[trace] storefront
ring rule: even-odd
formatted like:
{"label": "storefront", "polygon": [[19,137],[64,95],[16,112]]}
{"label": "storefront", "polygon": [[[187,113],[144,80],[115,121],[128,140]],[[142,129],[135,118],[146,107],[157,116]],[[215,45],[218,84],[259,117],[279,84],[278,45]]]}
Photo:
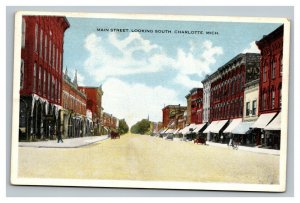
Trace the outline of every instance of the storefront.
{"label": "storefront", "polygon": [[232,139],[239,143],[243,145],[250,146],[254,146],[256,142],[255,137],[255,135],[250,128],[254,123],[255,122],[240,122],[234,129],[233,128],[231,132],[232,136]]}
{"label": "storefront", "polygon": [[261,114],[257,120],[255,122],[250,128],[254,130],[252,131],[255,137],[255,141],[257,146],[259,146],[266,147],[267,145],[268,137],[267,139],[266,134],[264,128],[275,118],[276,114],[277,113],[268,113],[264,114]]}
{"label": "storefront", "polygon": [[280,149],[280,145],[281,131],[281,113],[279,113],[274,119],[273,121],[272,121],[264,128],[266,137],[266,147],[274,149]]}
{"label": "storefront", "polygon": [[233,119],[228,126],[223,132],[223,138],[222,143],[230,144],[229,143],[231,138],[232,140],[233,136],[232,132],[241,122],[242,124],[242,118],[237,118],[239,119]]}
{"label": "storefront", "polygon": [[225,130],[229,123],[229,121],[227,120],[220,120],[210,131],[212,134],[212,141],[215,142],[219,142],[223,143],[224,139],[223,131]]}

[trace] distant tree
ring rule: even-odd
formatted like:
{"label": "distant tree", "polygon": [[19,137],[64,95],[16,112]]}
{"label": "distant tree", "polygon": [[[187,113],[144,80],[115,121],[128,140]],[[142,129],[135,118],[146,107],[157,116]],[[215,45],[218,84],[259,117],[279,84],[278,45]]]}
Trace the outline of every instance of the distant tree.
{"label": "distant tree", "polygon": [[126,134],[129,130],[129,128],[125,120],[126,119],[121,119],[119,122],[118,132],[121,134]]}
{"label": "distant tree", "polygon": [[130,131],[132,132],[130,133],[140,134],[144,134],[149,133],[150,129],[150,123],[151,123],[150,121],[146,119],[141,119],[143,120],[139,121],[131,127]]}

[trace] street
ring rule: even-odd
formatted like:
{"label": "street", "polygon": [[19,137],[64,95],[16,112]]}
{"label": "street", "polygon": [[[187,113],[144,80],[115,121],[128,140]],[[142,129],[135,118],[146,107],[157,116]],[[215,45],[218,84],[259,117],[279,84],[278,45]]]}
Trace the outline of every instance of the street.
{"label": "street", "polygon": [[279,156],[224,148],[194,144],[193,142],[170,141],[159,138],[141,135],[126,134],[115,140],[107,139],[90,145],[77,148],[49,148],[19,147],[19,177],[36,178],[65,178],[88,179],[117,179],[121,180],[186,181],[215,182],[251,183],[266,184],[278,184],[279,170]]}

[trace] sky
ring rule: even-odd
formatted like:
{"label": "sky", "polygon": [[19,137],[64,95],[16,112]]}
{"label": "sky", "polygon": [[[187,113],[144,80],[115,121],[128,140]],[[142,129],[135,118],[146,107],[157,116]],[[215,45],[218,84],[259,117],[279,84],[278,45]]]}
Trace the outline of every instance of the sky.
{"label": "sky", "polygon": [[[261,23],[204,22],[149,20],[98,19],[86,18],[68,18],[71,27],[66,30],[64,40],[64,52],[63,67],[68,69],[69,76],[73,79],[76,68],[78,76],[78,84],[84,86],[102,86],[104,93],[102,98],[104,111],[112,114],[120,119],[124,118],[130,126],[144,118],[149,118],[153,121],[162,121],[162,108],[167,105],[179,105],[186,106],[186,96],[193,87],[203,87],[201,82],[207,74],[211,74],[221,66],[240,53],[260,53],[254,42],[276,29],[281,24]],[[191,33],[179,33],[183,31],[188,31]]]}

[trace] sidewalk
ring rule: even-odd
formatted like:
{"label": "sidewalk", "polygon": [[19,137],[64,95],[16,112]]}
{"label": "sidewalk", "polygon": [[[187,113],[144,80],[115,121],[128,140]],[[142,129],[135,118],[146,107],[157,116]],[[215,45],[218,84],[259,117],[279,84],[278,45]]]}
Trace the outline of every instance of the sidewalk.
{"label": "sidewalk", "polygon": [[[253,147],[242,146],[238,146],[238,149],[236,150],[241,150],[246,151],[259,153],[275,155],[280,155],[280,150],[268,149]],[[225,148],[232,149],[232,147],[230,147],[226,144],[224,144],[212,142],[206,141],[207,145],[212,146]]]}
{"label": "sidewalk", "polygon": [[91,136],[87,137],[73,138],[65,139],[64,138],[63,143],[57,143],[57,140],[42,141],[34,142],[19,142],[19,147],[28,147],[47,148],[75,148],[84,146],[88,145],[104,140],[108,139],[108,135],[103,135],[101,136]]}

